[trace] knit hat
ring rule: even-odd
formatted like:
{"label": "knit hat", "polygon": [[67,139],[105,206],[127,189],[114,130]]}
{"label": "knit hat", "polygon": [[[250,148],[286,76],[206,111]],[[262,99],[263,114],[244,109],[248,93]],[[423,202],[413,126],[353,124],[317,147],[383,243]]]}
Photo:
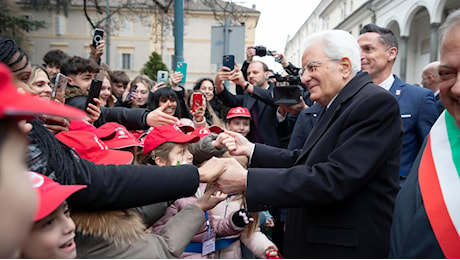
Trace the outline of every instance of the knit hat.
{"label": "knit hat", "polygon": [[150,152],[154,149],[162,144],[167,142],[178,143],[194,143],[199,141],[200,137],[196,135],[192,134],[186,134],[181,131],[178,126],[172,124],[167,125],[154,127],[152,131],[146,136],[144,143],[144,156]]}
{"label": "knit hat", "polygon": [[249,118],[251,119],[251,116],[249,110],[245,107],[233,107],[235,108],[231,108],[228,113],[226,119],[228,120],[236,117],[240,117]]}
{"label": "knit hat", "polygon": [[11,73],[9,68],[1,62],[0,64],[0,118],[8,117],[27,118],[31,118],[36,116],[47,115],[61,116],[61,117],[81,119],[86,118],[86,113],[76,108],[60,104],[56,102],[28,94],[23,94],[19,93],[13,82]]}
{"label": "knit hat", "polygon": [[109,148],[114,149],[120,149],[128,147],[139,146],[137,147],[142,147],[141,142],[130,132],[124,126],[114,122],[110,122],[104,124],[96,129],[93,133],[104,142]]}
{"label": "knit hat", "polygon": [[93,133],[85,131],[64,131],[56,134],[56,138],[70,147],[74,148],[77,153],[83,158],[87,160],[91,161],[97,164],[103,164],[108,165],[112,164],[117,165],[122,165],[131,163],[133,159],[133,153],[126,151],[112,150],[108,148],[106,144],[102,141]]}
{"label": "knit hat", "polygon": [[86,185],[62,185],[54,181],[50,178],[44,175],[34,172],[27,172],[29,177],[35,190],[37,191],[38,195],[38,208],[33,220],[36,221],[41,219],[49,215],[55,210],[71,195],[77,191],[87,187]]}

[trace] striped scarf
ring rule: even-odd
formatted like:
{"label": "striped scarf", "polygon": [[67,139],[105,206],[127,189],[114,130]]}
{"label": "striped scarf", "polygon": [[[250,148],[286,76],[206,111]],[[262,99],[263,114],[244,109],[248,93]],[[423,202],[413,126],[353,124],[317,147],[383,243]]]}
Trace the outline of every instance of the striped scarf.
{"label": "striped scarf", "polygon": [[427,143],[422,156],[419,169],[419,181],[421,193],[427,214],[435,236],[446,258],[460,258],[460,169],[460,130],[455,124],[454,118],[446,111],[440,115],[440,116],[432,128],[428,137]]}

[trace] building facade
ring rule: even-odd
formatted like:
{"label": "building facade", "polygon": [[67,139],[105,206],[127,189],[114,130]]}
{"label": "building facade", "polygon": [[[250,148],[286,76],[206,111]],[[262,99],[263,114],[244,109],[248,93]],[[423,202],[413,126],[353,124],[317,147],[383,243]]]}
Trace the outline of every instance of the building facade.
{"label": "building facade", "polygon": [[[106,30],[104,38],[109,46],[102,57],[102,62],[108,64],[112,70],[123,70],[132,78],[138,75],[152,52],[156,52],[162,56],[164,62],[171,72],[176,68],[172,65],[174,58],[174,34],[173,30],[174,16],[174,5],[170,7],[168,14],[145,12],[131,8],[125,10],[119,6],[122,1],[108,0],[110,12],[118,12],[110,17],[110,28],[108,32],[104,21],[100,27]],[[46,10],[35,10],[26,5],[22,5],[23,14],[30,19],[46,21],[48,28],[28,33],[30,47],[28,50],[32,64],[43,64],[42,58],[48,50],[59,49],[73,56],[89,57],[90,48],[89,46],[92,41],[93,29],[85,17],[82,0],[72,0],[67,15]],[[184,61],[188,63],[186,88],[190,88],[197,79],[204,77],[214,78],[217,66],[211,63],[211,27],[221,25],[218,18],[229,14],[224,12],[218,8],[226,4],[219,1],[222,5],[209,7],[199,0],[184,0],[184,28],[183,47]],[[231,10],[245,14],[234,18],[232,21],[245,26],[245,46],[253,45],[255,40],[255,30],[260,14],[257,10],[234,5]],[[96,20],[107,15],[97,13],[93,1],[88,1],[88,15]],[[102,8],[106,13],[106,6]]]}
{"label": "building facade", "polygon": [[303,39],[310,34],[317,31],[331,29],[340,29],[348,31],[353,35],[357,37],[362,26],[369,23],[373,23],[392,30],[398,38],[399,46],[399,53],[392,71],[410,84],[420,83],[423,68],[426,64],[439,59],[439,28],[449,13],[460,8],[460,1],[456,0],[323,0],[296,33],[287,43],[285,49],[285,54],[295,65],[300,66],[303,49]]}

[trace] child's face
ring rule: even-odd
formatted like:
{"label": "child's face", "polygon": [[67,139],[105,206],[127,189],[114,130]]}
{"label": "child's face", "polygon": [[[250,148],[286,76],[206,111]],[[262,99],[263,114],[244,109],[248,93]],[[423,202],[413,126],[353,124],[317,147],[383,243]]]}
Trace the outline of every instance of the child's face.
{"label": "child's face", "polygon": [[193,162],[193,156],[191,152],[189,150],[189,145],[190,144],[187,143],[183,144],[176,144],[170,152],[168,158],[169,156],[169,160],[170,164],[168,165],[177,165],[179,161],[179,165],[186,164],[192,164]]}
{"label": "child's face", "polygon": [[126,89],[127,87],[126,85],[120,82],[121,83],[114,83],[113,86],[112,90],[113,94],[117,97],[120,97]]}
{"label": "child's face", "polygon": [[70,211],[68,208],[67,202],[63,202],[54,212],[42,219],[35,222],[33,226],[32,231],[22,249],[22,257],[26,258],[47,259],[54,258],[71,259],[76,257],[76,246],[74,241],[75,233],[75,225],[70,216]]}
{"label": "child's face", "polygon": [[92,79],[95,77],[95,73],[92,73],[86,72],[84,73],[80,73],[74,76],[70,76],[70,83],[73,85],[75,85],[86,91],[87,94],[90,87]]}
{"label": "child's face", "polygon": [[250,130],[250,119],[248,118],[238,118],[238,117],[230,120],[227,124],[227,128],[228,130],[242,134],[243,136],[247,136]]}
{"label": "child's face", "polygon": [[19,129],[11,127],[7,134],[8,135],[0,147],[0,204],[1,208],[0,213],[0,258],[17,258],[20,251],[20,246],[25,240],[29,234],[32,224],[37,205],[37,197],[36,192],[33,188],[30,180],[26,173],[25,156],[26,152],[27,138]]}
{"label": "child's face", "polygon": [[110,81],[105,77],[104,77],[99,97],[103,102],[107,102],[107,101],[112,94],[111,92],[111,88]]}
{"label": "child's face", "polygon": [[149,94],[149,90],[147,86],[144,83],[140,82],[136,84],[138,86],[136,90],[136,99],[133,101],[139,106],[145,105],[148,101]]}

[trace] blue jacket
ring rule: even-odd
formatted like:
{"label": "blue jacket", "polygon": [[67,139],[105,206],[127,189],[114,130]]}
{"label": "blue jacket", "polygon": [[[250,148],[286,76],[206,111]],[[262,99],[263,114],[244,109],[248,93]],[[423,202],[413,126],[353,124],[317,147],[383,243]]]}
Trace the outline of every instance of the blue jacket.
{"label": "blue jacket", "polygon": [[400,176],[407,177],[410,171],[415,158],[432,126],[438,117],[438,111],[433,92],[430,90],[408,84],[404,82],[395,75],[394,74],[395,80],[389,91],[397,100],[399,104],[404,134],[401,156]]}

